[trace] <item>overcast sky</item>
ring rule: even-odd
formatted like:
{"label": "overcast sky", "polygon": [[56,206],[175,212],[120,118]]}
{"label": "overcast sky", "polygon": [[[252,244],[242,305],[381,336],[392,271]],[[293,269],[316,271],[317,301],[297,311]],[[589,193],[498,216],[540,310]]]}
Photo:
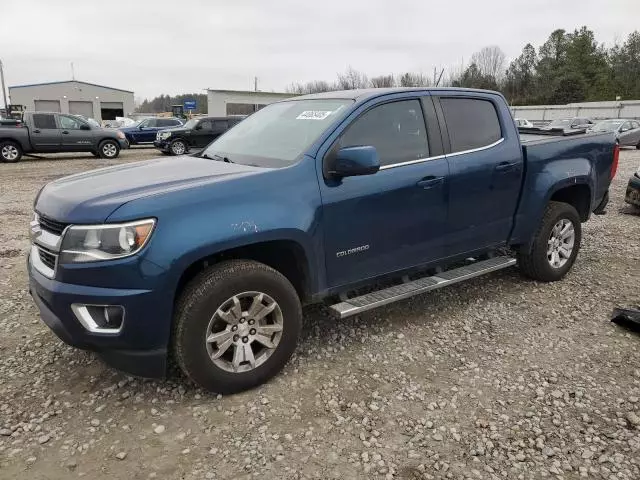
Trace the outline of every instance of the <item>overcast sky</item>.
{"label": "overcast sky", "polygon": [[253,77],[257,75],[259,90],[283,91],[290,82],[320,79],[332,81],[350,65],[370,76],[407,71],[419,71],[432,76],[434,67],[451,67],[467,60],[473,52],[487,45],[499,45],[510,59],[516,57],[526,42],[539,46],[556,27],[571,30],[585,24],[594,31],[598,40],[608,45],[624,40],[631,31],[640,27],[640,0],[391,0],[216,0],[106,0],[0,0],[0,58],[4,61],[7,85],[64,80],[71,79],[70,61],[74,63],[76,79],[134,91],[138,98],[152,97],[161,93],[203,92],[205,88],[224,89],[253,89]]}

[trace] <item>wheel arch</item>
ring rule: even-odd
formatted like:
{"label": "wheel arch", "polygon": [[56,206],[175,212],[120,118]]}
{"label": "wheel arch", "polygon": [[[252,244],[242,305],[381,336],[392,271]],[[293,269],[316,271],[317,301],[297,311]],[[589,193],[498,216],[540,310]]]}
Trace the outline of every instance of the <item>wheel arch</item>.
{"label": "wheel arch", "polygon": [[202,271],[210,266],[225,260],[237,259],[257,261],[273,268],[283,275],[291,282],[302,301],[309,300],[314,290],[310,273],[310,257],[302,244],[292,239],[274,239],[245,244],[223,249],[191,259],[182,266],[176,285],[174,303],[180,296],[186,285]]}

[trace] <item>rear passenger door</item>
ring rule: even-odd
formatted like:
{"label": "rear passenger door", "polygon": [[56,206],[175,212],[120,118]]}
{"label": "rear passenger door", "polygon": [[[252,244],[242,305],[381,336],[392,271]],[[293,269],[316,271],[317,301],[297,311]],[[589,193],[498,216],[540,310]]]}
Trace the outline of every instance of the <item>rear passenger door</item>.
{"label": "rear passenger door", "polygon": [[[501,123],[501,118],[507,118],[507,108],[497,97],[495,102],[484,96],[475,97],[470,94],[457,95],[453,94],[439,96],[439,113],[444,120],[445,147],[450,168],[449,197],[449,228],[448,255],[456,255],[493,246],[504,245],[510,233],[520,191],[523,172],[523,162],[521,148],[514,128]],[[505,139],[507,131],[511,137]],[[498,114],[501,107],[502,115]]]}
{"label": "rear passenger door", "polygon": [[32,145],[37,152],[59,151],[61,147],[61,134],[56,122],[55,113],[32,113],[32,126],[29,132]]}
{"label": "rear passenger door", "polygon": [[[431,97],[426,96],[421,99],[425,104],[424,113],[420,98],[399,97],[395,100],[363,107],[356,117],[347,124],[325,153],[320,152],[323,162],[319,177],[323,206],[322,222],[325,241],[327,280],[330,287],[337,287],[437,260],[444,256],[447,224],[447,189],[448,167],[442,152],[440,133]],[[374,175],[356,176],[337,179],[322,173],[328,171],[337,151],[343,147],[364,145],[376,147],[382,168]]]}

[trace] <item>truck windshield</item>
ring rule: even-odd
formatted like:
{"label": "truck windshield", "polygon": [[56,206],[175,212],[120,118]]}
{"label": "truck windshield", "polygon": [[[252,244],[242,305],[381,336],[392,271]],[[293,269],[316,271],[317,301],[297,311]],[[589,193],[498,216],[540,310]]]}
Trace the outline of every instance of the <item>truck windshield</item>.
{"label": "truck windshield", "polygon": [[352,101],[348,99],[319,99],[317,100],[293,100],[272,104],[260,110],[242,121],[216,140],[201,155],[208,158],[224,158],[231,162],[262,167],[276,168],[290,166],[306,150]]}

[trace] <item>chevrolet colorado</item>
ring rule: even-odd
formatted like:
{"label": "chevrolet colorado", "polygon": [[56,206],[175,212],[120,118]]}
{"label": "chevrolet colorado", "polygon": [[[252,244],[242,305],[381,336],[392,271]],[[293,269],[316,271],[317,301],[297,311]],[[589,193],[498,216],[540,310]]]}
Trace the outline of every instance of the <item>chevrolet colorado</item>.
{"label": "chevrolet colorado", "polygon": [[28,266],[30,290],[45,323],[67,344],[97,351],[109,364],[138,376],[164,376],[170,356],[191,379],[206,389],[223,393],[245,390],[266,381],[282,368],[293,353],[302,326],[302,304],[334,300],[329,309],[338,319],[516,264],[526,276],[543,282],[561,280],[573,265],[581,244],[581,225],[594,213],[603,213],[611,180],[616,173],[618,150],[611,134],[590,134],[567,137],[529,136],[522,143],[505,99],[498,92],[437,88],[355,90],[302,96],[269,105],[232,128],[197,155],[120,165],[59,179],[43,187],[36,199]]}

